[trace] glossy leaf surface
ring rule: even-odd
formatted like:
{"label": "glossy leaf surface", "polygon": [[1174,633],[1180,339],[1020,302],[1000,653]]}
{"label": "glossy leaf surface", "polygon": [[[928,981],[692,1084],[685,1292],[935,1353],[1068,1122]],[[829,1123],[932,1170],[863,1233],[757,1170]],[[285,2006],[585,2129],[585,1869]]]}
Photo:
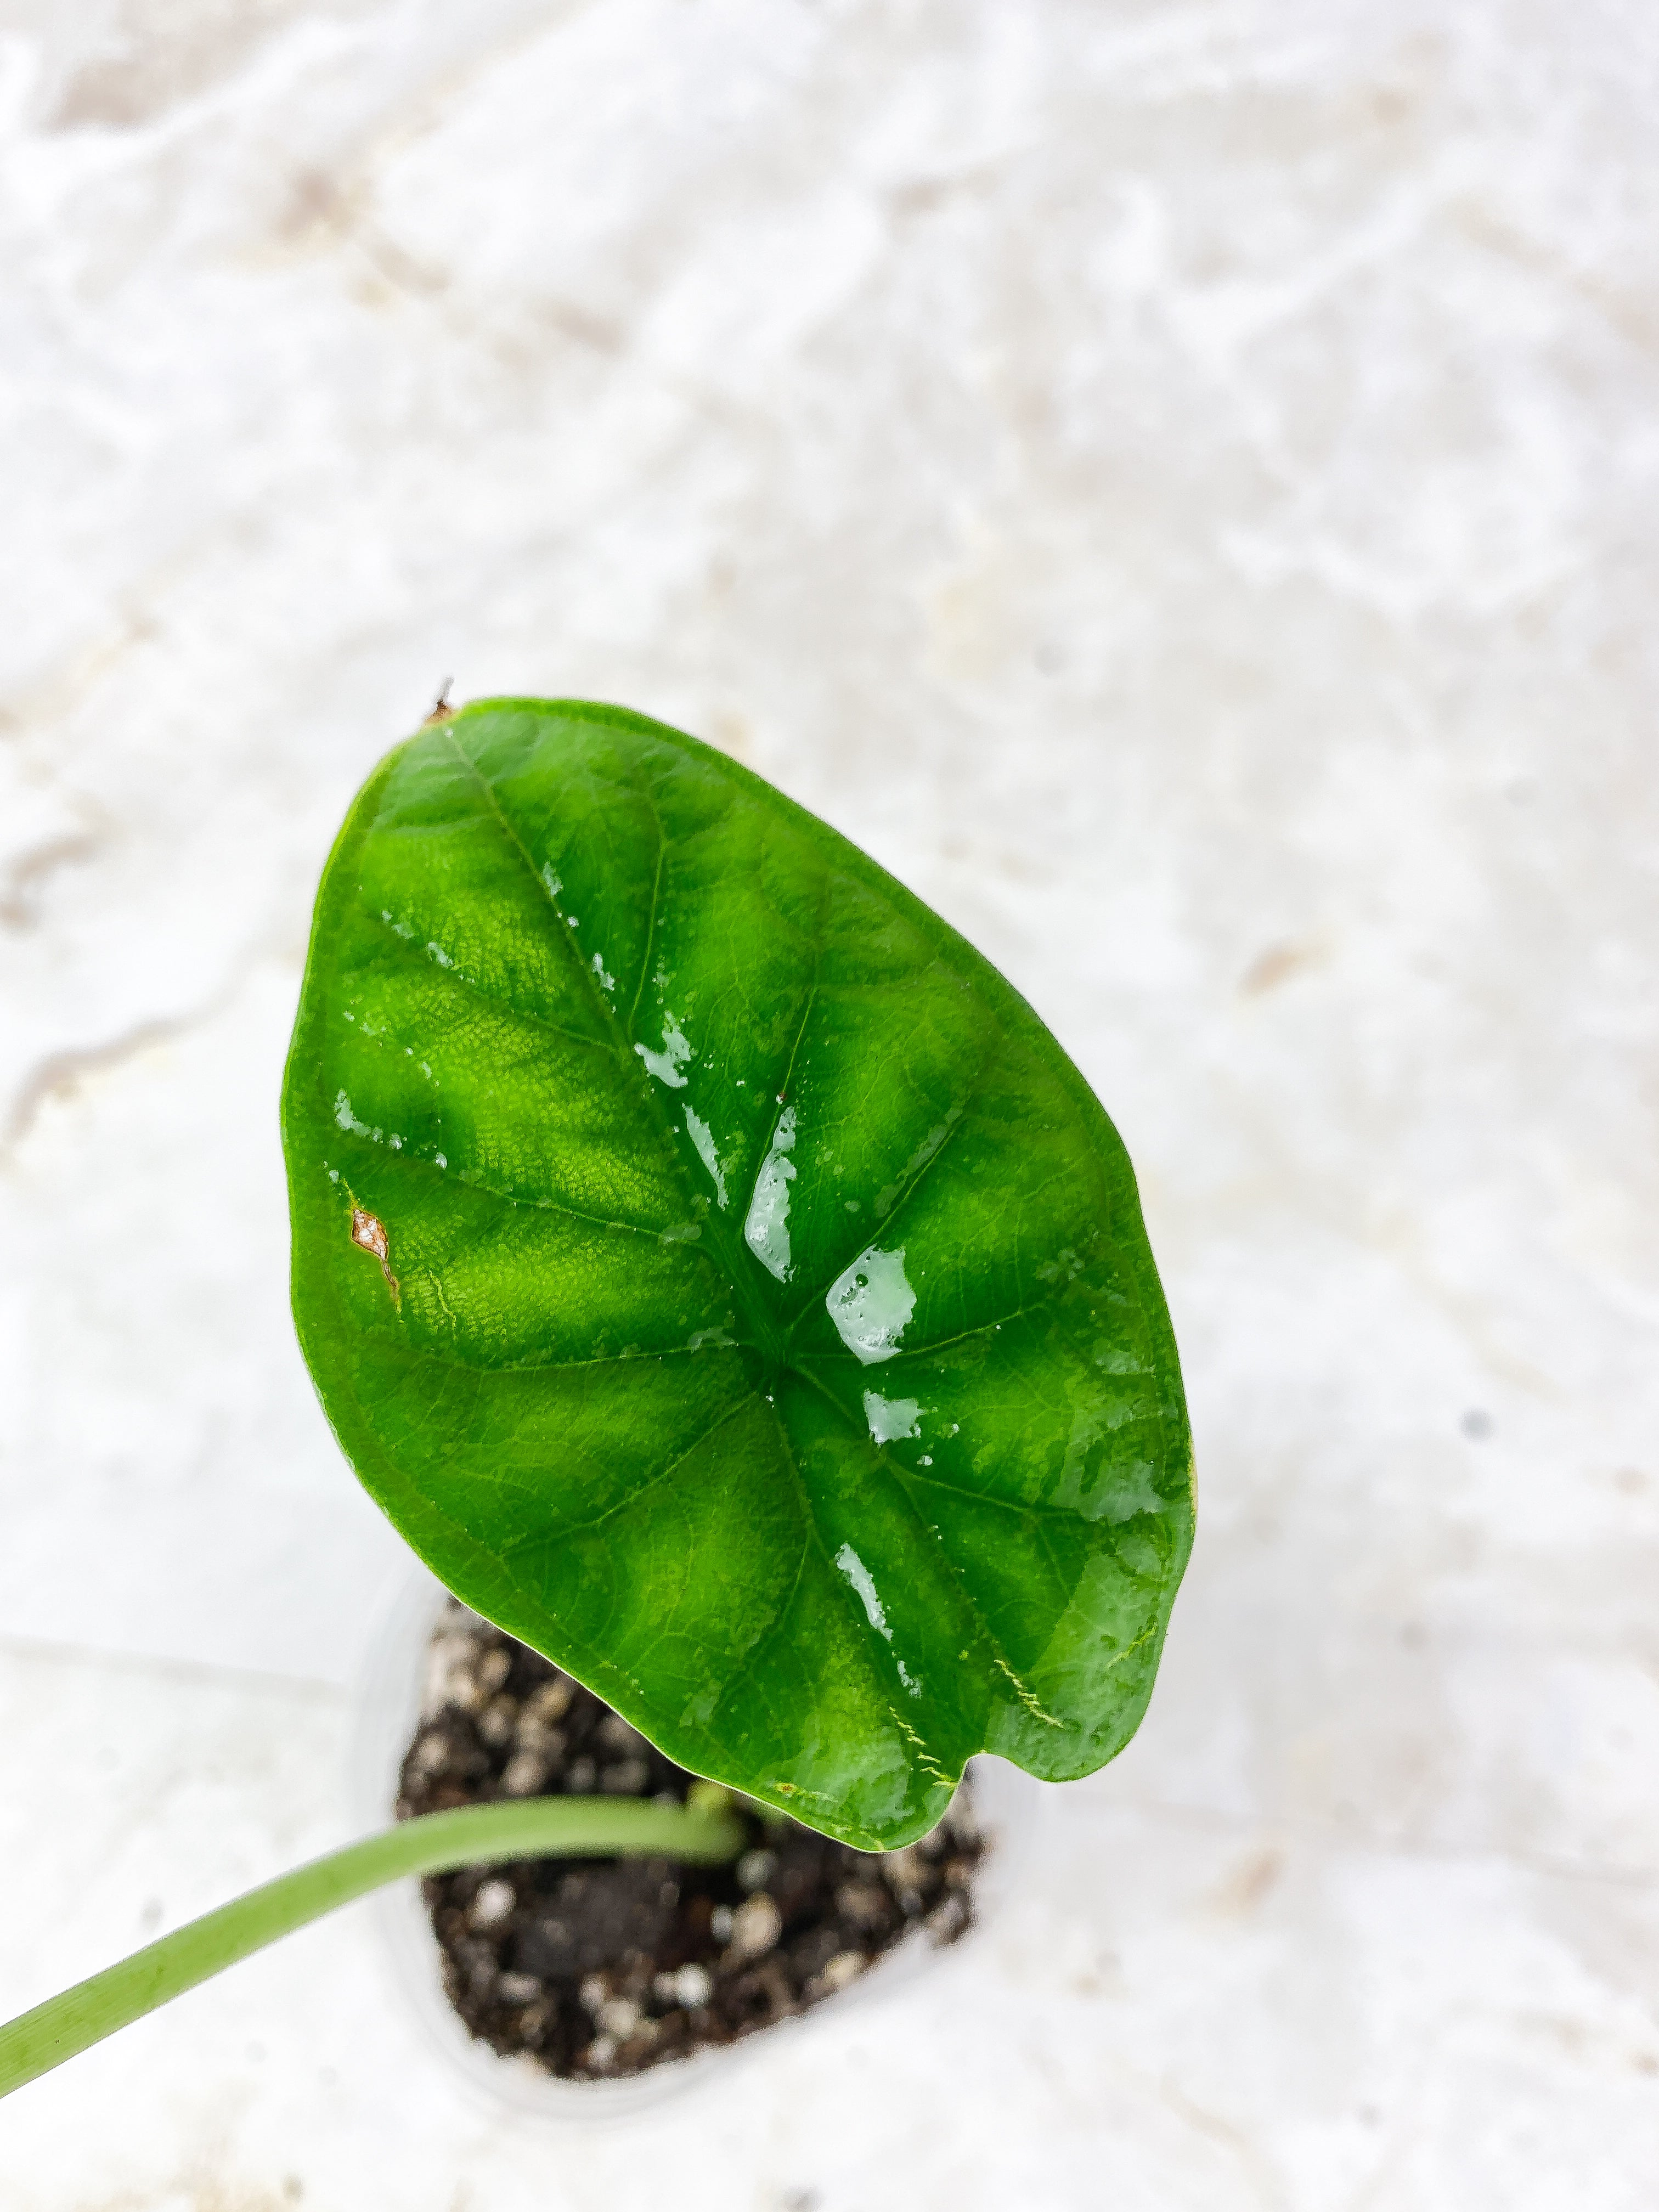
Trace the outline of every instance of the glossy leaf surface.
{"label": "glossy leaf surface", "polygon": [[498,700],[428,726],[381,764],[356,801],[325,872],[284,1097],[298,1330],[326,1410],[359,1476],[414,1547],[457,1595],[592,1686],[675,1759],[865,1848],[897,1844],[935,1822],[969,1754],[986,1747],[1050,1779],[1085,1773],[1121,1749],[1144,1711],[1192,1530],[1191,1455],[1175,1349],[1122,1146],[1081,1078],[1028,1006],[951,929],[848,842],[719,753],[622,709]]}

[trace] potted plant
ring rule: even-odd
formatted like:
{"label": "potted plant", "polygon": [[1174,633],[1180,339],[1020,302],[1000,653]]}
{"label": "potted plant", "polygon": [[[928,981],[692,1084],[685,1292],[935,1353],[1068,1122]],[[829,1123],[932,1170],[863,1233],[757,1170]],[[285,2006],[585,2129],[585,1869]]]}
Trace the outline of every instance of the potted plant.
{"label": "potted plant", "polygon": [[606,1701],[626,1738],[697,1783],[648,1796],[571,1788],[428,1812],[249,1893],[0,2028],[1,2094],[305,1920],[396,1876],[562,1853],[719,1865],[756,1850],[757,1823],[784,1816],[856,1853],[902,1852],[937,1830],[970,1755],[987,1749],[1048,1780],[1080,1777],[1121,1750],[1144,1712],[1193,1530],[1192,1453],[1175,1347],[1125,1151],[1084,1080],[1030,1006],[952,930],[849,842],[740,767],[685,735],[617,708],[501,698],[434,714],[380,765],[354,803],[323,874],[283,1096],[297,1331],[325,1409],[359,1479],[448,1591],[558,1681]]}

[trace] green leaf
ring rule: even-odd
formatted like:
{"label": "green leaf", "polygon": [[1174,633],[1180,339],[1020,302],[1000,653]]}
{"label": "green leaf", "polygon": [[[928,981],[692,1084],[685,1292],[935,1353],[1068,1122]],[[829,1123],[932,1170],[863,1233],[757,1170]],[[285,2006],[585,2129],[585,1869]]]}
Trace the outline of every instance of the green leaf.
{"label": "green leaf", "polygon": [[381,764],[355,803],[324,875],[284,1094],[298,1333],[326,1411],[359,1477],[448,1588],[598,1691],[674,1759],[862,1848],[894,1847],[936,1821],[968,1756],[985,1747],[1049,1779],[1086,1773],[1121,1750],[1143,1714],[1193,1528],[1191,1454],[1176,1357],[1125,1152],[1079,1073],[1024,1001],[950,928],[844,839],[720,754],[641,716],[581,702],[495,700],[428,726]]}

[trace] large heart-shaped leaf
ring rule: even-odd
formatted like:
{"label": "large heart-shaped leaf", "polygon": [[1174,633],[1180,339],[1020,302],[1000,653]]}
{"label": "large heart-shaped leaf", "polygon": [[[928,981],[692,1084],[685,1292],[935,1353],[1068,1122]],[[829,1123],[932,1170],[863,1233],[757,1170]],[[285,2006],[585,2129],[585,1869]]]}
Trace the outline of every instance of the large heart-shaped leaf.
{"label": "large heart-shaped leaf", "polygon": [[1122,1748],[1144,1711],[1192,1531],[1191,1455],[1175,1349],[1123,1148],[1097,1103],[1032,1010],[951,929],[846,841],[738,766],[683,734],[614,708],[509,699],[429,724],[375,771],[349,816],[324,877],[284,1095],[297,1326],[325,1408],[360,1478],[450,1589],[599,1692],[673,1758],[858,1845],[890,1848],[933,1825],[969,1754],[984,1746],[1050,1779],[1088,1772]]}

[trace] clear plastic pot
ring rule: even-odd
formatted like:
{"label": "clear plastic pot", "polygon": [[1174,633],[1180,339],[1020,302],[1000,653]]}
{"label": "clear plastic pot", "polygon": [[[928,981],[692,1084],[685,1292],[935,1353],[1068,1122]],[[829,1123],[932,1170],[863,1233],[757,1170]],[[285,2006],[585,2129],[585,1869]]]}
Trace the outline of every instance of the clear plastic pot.
{"label": "clear plastic pot", "polygon": [[[395,1984],[421,2024],[428,2043],[477,2101],[556,2122],[584,2122],[627,2115],[660,2104],[780,2047],[783,2039],[811,2034],[824,2018],[843,2019],[849,2008],[878,2002],[981,1940],[1012,1888],[1047,1796],[1045,1786],[1001,1759],[981,1756],[970,1767],[975,1814],[988,1848],[975,1880],[975,1924],[955,1943],[940,1948],[920,1930],[901,1941],[854,1984],[798,2015],[720,2047],[614,2081],[575,2081],[555,2077],[527,2057],[503,2058],[469,2033],[443,1990],[438,1948],[417,1883],[401,1882],[377,1893],[370,1905]],[[389,1608],[372,1643],[360,1685],[350,1745],[349,1793],[354,1816],[364,1832],[384,1826],[392,1817],[400,1765],[418,1724],[428,1641],[447,1595],[434,1578],[417,1570]]]}

